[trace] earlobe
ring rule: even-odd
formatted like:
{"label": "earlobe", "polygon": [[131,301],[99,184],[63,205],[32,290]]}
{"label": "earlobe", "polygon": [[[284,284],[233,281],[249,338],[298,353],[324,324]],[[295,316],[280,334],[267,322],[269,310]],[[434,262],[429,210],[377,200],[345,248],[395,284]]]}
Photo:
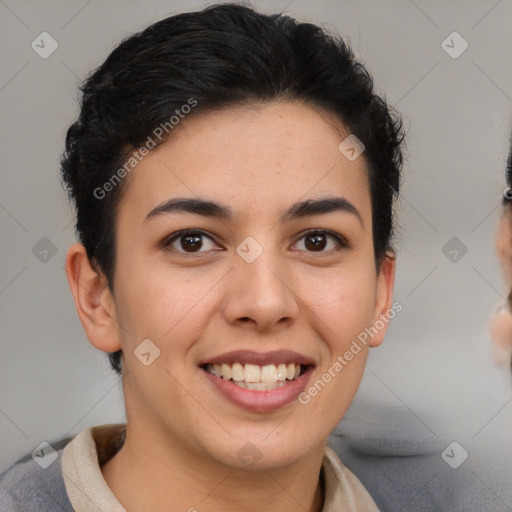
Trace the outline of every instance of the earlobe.
{"label": "earlobe", "polygon": [[377,286],[376,301],[374,313],[374,323],[373,325],[377,332],[370,342],[370,347],[377,347],[382,343],[390,320],[395,316],[396,312],[392,305],[396,264],[396,258],[394,253],[390,251],[384,257],[380,267],[380,271],[377,277]]}
{"label": "earlobe", "polygon": [[66,273],[68,281],[74,300],[77,312],[90,343],[98,349],[107,352],[114,352],[121,349],[120,339],[116,321],[113,297],[107,285],[105,277],[94,269],[87,256],[85,248],[80,244],[74,244],[69,248],[66,258]]}

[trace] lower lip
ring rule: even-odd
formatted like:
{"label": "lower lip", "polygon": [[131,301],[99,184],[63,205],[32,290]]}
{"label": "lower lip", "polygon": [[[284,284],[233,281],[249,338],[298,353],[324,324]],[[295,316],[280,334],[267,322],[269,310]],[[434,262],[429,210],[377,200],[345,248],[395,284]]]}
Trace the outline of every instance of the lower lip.
{"label": "lower lip", "polygon": [[314,367],[308,366],[305,372],[296,379],[288,382],[285,386],[271,390],[265,391],[252,390],[241,388],[232,382],[225,380],[210,373],[203,369],[200,370],[206,377],[224,397],[232,403],[243,409],[253,412],[262,413],[275,411],[293,402],[305,388]]}

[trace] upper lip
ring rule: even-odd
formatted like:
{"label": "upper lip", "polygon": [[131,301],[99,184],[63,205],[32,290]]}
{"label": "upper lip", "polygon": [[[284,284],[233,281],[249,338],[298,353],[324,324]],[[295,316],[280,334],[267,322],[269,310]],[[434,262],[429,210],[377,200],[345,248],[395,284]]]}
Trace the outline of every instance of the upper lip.
{"label": "upper lip", "polygon": [[303,355],[293,351],[287,350],[279,350],[262,353],[248,350],[236,350],[206,359],[200,362],[198,366],[203,366],[207,364],[220,364],[224,363],[229,364],[237,363],[244,364],[252,364],[262,366],[273,364],[286,364],[293,363],[303,365],[314,365],[313,360]]}

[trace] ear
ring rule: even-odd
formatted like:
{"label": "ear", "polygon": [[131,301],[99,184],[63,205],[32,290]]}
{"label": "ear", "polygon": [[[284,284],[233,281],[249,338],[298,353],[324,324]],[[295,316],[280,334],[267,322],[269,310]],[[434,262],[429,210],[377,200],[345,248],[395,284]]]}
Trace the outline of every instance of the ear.
{"label": "ear", "polygon": [[403,308],[400,304],[397,309],[392,307],[393,292],[395,276],[396,260],[394,252],[389,251],[385,256],[381,264],[377,278],[376,302],[374,313],[373,325],[378,332],[371,338],[370,347],[377,347],[382,343],[390,320]]}
{"label": "ear", "polygon": [[74,244],[69,248],[66,258],[66,274],[73,297],[78,315],[88,338],[91,344],[98,349],[107,352],[114,352],[121,349],[120,340],[113,297],[108,287],[106,278],[94,269],[83,246],[79,244]]}

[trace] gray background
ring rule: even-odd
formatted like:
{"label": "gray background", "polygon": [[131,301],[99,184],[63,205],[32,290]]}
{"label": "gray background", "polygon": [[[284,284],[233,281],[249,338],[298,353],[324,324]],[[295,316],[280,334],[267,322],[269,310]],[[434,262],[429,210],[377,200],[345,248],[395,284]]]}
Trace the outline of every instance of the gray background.
{"label": "gray background", "polygon": [[[365,428],[376,436],[396,430],[404,413],[416,422],[415,435],[456,441],[468,451],[473,474],[500,500],[501,489],[491,470],[480,474],[478,461],[487,458],[497,474],[512,474],[512,398],[509,371],[493,366],[487,329],[489,316],[506,294],[493,248],[512,116],[512,0],[436,1],[320,1],[254,1],[263,12],[282,9],[303,20],[319,23],[347,38],[372,73],[380,92],[402,113],[409,137],[402,198],[396,205],[399,220],[396,298],[404,309],[393,321],[383,346],[372,351],[365,379],[346,420],[348,433],[365,423],[366,406],[373,410],[400,410],[403,414],[381,415],[378,423],[366,422]],[[72,214],[58,179],[59,160],[67,127],[77,117],[77,86],[86,73],[99,65],[121,39],[168,15],[205,6],[203,1],[28,1],[0,0],[1,63],[0,104],[2,162],[0,189],[0,308],[1,330],[0,381],[0,472],[44,441],[53,442],[92,425],[125,420],[119,379],[110,371],[105,355],[89,345],[76,314],[63,268],[67,247],[74,242]],[[30,46],[43,30],[51,34],[60,46],[48,59],[42,59]],[[455,60],[441,48],[441,42],[455,30],[469,43],[469,48]],[[453,236],[468,249],[466,254],[454,263],[442,251]],[[36,257],[32,248],[46,236],[58,251],[45,262]]]}

